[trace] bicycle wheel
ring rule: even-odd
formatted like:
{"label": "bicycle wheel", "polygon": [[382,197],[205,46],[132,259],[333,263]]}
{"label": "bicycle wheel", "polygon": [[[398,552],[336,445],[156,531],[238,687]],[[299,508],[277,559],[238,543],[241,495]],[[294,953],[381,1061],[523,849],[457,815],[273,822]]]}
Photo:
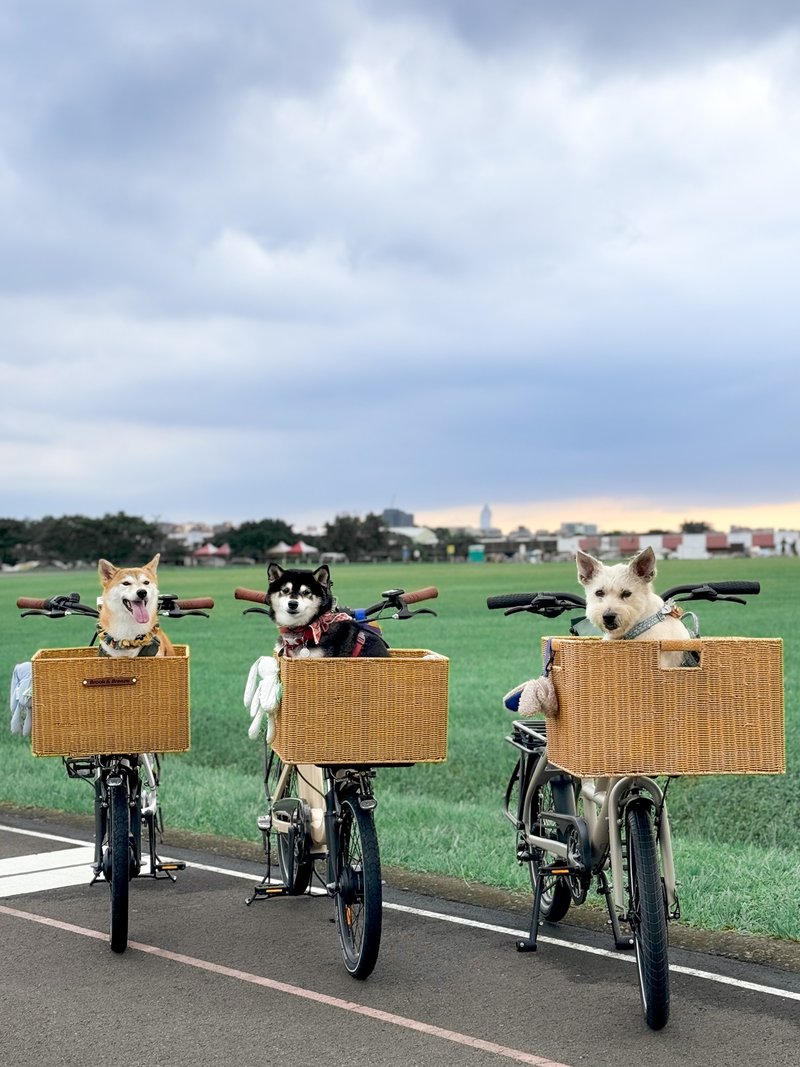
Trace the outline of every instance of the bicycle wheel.
{"label": "bicycle wheel", "polygon": [[[553,781],[546,781],[533,792],[524,824],[536,835],[558,841],[564,840],[564,834],[553,824],[541,819],[541,813],[549,811],[564,811],[563,785],[555,787]],[[542,874],[543,883],[540,904],[540,919],[555,923],[563,919],[567,913],[573,898],[568,876],[548,874]],[[561,859],[545,849],[529,847],[528,867],[532,888],[535,888],[537,877],[541,869]]]}
{"label": "bicycle wheel", "polygon": [[108,856],[110,863],[110,871],[105,872],[110,884],[111,908],[110,945],[113,952],[122,953],[127,948],[130,870],[129,812],[127,780],[123,777],[120,785],[114,785],[109,788],[108,833]]}
{"label": "bicycle wheel", "polygon": [[338,878],[334,892],[336,925],[346,968],[354,978],[365,979],[373,972],[379,952],[382,923],[382,895],[380,862],[377,836],[372,812],[365,812],[360,808],[357,796],[347,796],[342,801],[341,819],[335,844]]}
{"label": "bicycle wheel", "polygon": [[647,1024],[651,1029],[659,1030],[666,1025],[669,1015],[669,978],[667,925],[665,901],[649,804],[634,803],[628,806],[625,817],[628,870],[629,922],[633,934],[642,1006]]}
{"label": "bicycle wheel", "polygon": [[272,752],[269,758],[265,787],[270,806],[288,801],[297,802],[294,811],[286,816],[292,818],[294,824],[287,832],[275,831],[278,862],[282,880],[288,894],[293,895],[301,895],[307,891],[313,874],[313,860],[309,855],[310,848],[308,835],[301,821],[296,818],[300,803],[298,795],[297,768],[291,765],[279,798],[276,794],[280,778],[284,768],[283,762]]}

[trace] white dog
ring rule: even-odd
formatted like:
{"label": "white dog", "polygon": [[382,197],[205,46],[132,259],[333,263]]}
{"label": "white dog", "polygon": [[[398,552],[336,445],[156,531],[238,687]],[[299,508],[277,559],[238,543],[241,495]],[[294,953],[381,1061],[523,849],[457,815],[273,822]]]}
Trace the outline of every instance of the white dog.
{"label": "white dog", "polygon": [[[655,555],[652,548],[645,548],[628,562],[609,566],[582,551],[577,552],[578,577],[586,592],[586,612],[588,620],[601,631],[605,640],[685,640],[693,636],[681,621],[682,609],[671,602],[666,603],[653,591],[652,584],[656,574]],[[661,655],[661,667],[675,667],[696,665],[695,654],[682,652],[668,652]]]}

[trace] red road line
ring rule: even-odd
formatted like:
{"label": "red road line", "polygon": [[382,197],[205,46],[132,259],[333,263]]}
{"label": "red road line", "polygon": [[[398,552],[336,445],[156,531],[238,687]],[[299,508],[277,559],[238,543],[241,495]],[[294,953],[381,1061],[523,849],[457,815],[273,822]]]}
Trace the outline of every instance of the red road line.
{"label": "red road line", "polygon": [[[486,1052],[534,1067],[569,1067],[564,1063],[406,1017],[279,981],[141,943],[129,942],[129,948],[190,967],[276,991],[452,1042],[464,1046]],[[103,941],[107,940],[107,934],[43,916],[0,905],[0,913],[15,918],[28,920],[56,929]]]}

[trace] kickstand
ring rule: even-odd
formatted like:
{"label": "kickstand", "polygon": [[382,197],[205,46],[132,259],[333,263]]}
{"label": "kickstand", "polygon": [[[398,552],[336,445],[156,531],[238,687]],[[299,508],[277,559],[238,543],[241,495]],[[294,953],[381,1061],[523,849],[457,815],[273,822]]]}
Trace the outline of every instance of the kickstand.
{"label": "kickstand", "polygon": [[632,937],[622,935],[618,917],[612,899],[612,892],[607,879],[605,872],[600,872],[598,877],[600,889],[600,893],[604,895],[609,915],[609,919],[616,949],[622,951],[629,950],[634,947],[634,941]]}
{"label": "kickstand", "polygon": [[540,924],[541,899],[543,891],[543,869],[538,867],[535,878],[532,909],[529,934],[528,938],[518,939],[515,944],[518,952],[535,952],[537,948],[538,929]]}

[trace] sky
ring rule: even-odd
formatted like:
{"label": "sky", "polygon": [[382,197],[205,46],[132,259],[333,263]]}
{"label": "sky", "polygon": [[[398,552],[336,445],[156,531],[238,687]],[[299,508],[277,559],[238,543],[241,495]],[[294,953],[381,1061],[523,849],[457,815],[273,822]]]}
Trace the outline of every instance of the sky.
{"label": "sky", "polygon": [[563,522],[595,523],[603,529],[676,529],[682,521],[799,528],[800,8],[793,0],[678,0],[666,6],[611,0],[309,0],[291,5],[270,0],[182,0],[109,4],[104,0],[4,0],[0,19],[0,517],[119,512],[172,522],[283,519],[300,532],[335,518],[399,507],[427,525],[477,525],[484,503],[500,528],[554,529]]}

